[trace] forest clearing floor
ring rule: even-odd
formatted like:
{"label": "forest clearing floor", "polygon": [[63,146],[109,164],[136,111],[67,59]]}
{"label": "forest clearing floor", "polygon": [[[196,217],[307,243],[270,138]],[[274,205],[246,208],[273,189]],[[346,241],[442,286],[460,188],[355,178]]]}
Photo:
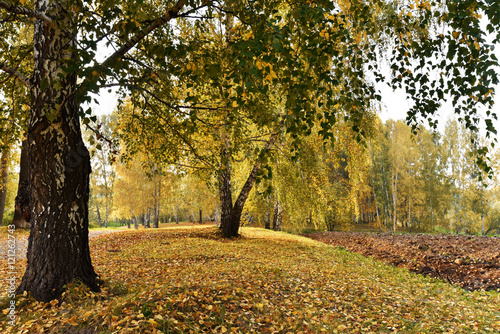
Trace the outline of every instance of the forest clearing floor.
{"label": "forest clearing floor", "polygon": [[493,290],[500,291],[500,238],[492,237],[453,235],[405,234],[375,233],[347,232],[320,232],[303,235],[318,241],[344,248],[351,252],[374,258],[401,268],[405,268],[415,273],[430,276],[461,287],[467,290]]}
{"label": "forest clearing floor", "polygon": [[[96,271],[103,280],[102,291],[95,293],[77,282],[69,284],[61,299],[46,303],[37,302],[28,295],[16,296],[16,324],[11,326],[7,317],[9,303],[6,280],[0,280],[0,333],[65,333],[69,334],[118,333],[368,333],[487,333],[500,331],[500,293],[492,291],[468,291],[432,278],[414,274],[406,270],[301,236],[255,228],[242,228],[241,237],[229,240],[223,238],[216,227],[194,227],[154,229],[103,234],[90,240],[91,256]],[[19,279],[26,265],[25,260],[16,261]],[[7,264],[2,258],[0,263],[1,277],[7,277]]]}

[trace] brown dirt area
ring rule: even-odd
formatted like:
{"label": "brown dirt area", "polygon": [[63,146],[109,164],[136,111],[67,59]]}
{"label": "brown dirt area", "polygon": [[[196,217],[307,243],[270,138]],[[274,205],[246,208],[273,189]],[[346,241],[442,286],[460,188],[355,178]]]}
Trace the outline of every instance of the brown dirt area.
{"label": "brown dirt area", "polygon": [[471,236],[407,234],[402,235],[383,233],[336,232],[323,232],[304,235],[325,243],[344,248],[351,252],[358,253],[400,267],[406,268],[415,273],[431,276],[461,287],[467,290],[493,290],[500,291],[500,238]]}

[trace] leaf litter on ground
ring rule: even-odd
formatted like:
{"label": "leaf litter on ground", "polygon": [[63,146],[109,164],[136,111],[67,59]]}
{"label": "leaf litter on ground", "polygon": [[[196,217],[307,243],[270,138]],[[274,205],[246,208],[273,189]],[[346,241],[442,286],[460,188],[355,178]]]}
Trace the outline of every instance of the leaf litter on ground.
{"label": "leaf litter on ground", "polygon": [[[38,303],[29,296],[16,296],[18,321],[11,327],[5,315],[9,301],[6,296],[6,282],[1,283],[3,315],[0,319],[1,333],[323,333],[349,333],[353,332],[376,333],[479,333],[500,331],[500,294],[496,292],[467,292],[457,287],[336,248],[304,237],[254,228],[242,228],[242,237],[229,240],[222,238],[217,228],[194,228],[144,230],[102,235],[90,241],[94,267],[104,282],[101,293],[94,293],[78,282],[73,282],[61,298],[50,303]],[[20,273],[24,270],[25,263],[18,262]],[[2,268],[7,265],[2,258]]]}

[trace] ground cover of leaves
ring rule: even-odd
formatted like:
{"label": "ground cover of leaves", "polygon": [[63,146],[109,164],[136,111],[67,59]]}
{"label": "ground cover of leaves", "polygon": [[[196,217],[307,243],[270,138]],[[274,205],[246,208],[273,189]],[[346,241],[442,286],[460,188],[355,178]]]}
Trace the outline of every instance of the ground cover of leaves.
{"label": "ground cover of leaves", "polygon": [[350,251],[374,258],[399,267],[406,268],[413,272],[434,277],[459,286],[467,290],[493,290],[500,291],[500,238],[475,236],[453,235],[405,234],[375,233],[329,232],[321,232],[306,235],[313,239],[333,245],[343,247]]}
{"label": "ground cover of leaves", "polygon": [[[90,240],[93,265],[106,283],[100,293],[93,293],[76,282],[70,285],[61,299],[50,303],[39,303],[27,296],[16,296],[19,320],[13,328],[8,323],[4,314],[0,319],[0,332],[5,333],[320,333],[394,333],[483,333],[500,331],[500,294],[496,292],[470,292],[428,277],[424,277],[342,249],[299,236],[253,228],[242,228],[242,238],[224,240],[214,227],[148,230],[106,234]],[[9,301],[3,296],[2,310]],[[6,291],[5,283],[1,282],[0,291]]]}

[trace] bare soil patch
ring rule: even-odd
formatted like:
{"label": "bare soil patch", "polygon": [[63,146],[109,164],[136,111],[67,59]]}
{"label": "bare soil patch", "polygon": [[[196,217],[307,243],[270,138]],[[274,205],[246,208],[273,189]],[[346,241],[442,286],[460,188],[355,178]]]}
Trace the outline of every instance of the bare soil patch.
{"label": "bare soil patch", "polygon": [[322,232],[304,235],[316,240],[339,247],[343,247],[349,251],[357,253],[380,260],[398,267],[404,267],[415,273],[431,276],[461,287],[467,290],[495,290],[500,291],[500,238],[471,236],[433,235],[415,234],[398,235],[383,233],[373,234],[354,232]]}

